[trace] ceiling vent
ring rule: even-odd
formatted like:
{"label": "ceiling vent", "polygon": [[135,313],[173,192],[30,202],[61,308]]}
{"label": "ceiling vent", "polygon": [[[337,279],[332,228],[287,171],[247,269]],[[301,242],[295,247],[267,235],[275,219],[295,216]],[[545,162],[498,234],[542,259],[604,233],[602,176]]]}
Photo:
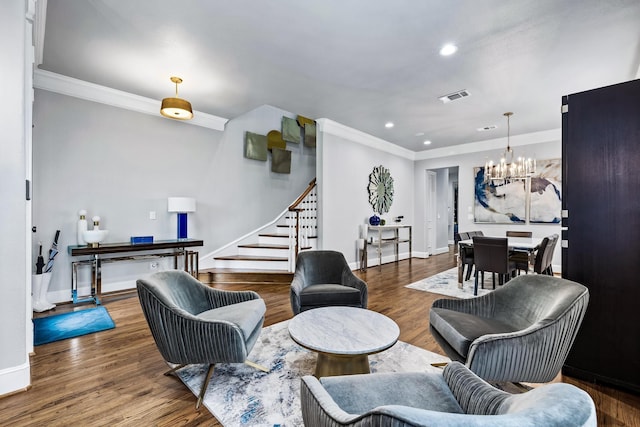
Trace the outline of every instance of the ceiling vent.
{"label": "ceiling vent", "polygon": [[486,131],[490,131],[495,129],[498,127],[495,125],[491,125],[483,127],[477,129],[477,131],[483,132]]}
{"label": "ceiling vent", "polygon": [[470,96],[470,93],[466,90],[461,90],[439,97],[438,99],[442,101],[443,103],[447,103],[464,98]]}

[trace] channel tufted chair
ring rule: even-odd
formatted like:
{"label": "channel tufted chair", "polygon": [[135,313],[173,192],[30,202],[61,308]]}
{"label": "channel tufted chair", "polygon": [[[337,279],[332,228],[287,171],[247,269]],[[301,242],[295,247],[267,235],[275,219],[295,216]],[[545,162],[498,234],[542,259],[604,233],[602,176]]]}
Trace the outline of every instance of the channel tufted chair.
{"label": "channel tufted chair", "polygon": [[301,408],[305,427],[358,427],[365,426],[388,427],[418,427],[422,426],[474,427],[573,427],[584,426],[595,427],[597,423],[594,402],[586,392],[572,385],[563,383],[548,384],[520,394],[511,394],[495,388],[481,379],[459,362],[452,362],[446,366],[442,373],[410,372],[382,373],[317,378],[310,376],[303,376],[301,386]]}
{"label": "channel tufted chair", "polygon": [[368,292],[366,283],[353,274],[342,252],[327,250],[308,250],[299,252],[290,290],[290,298],[292,310],[295,315],[310,309],[328,306],[349,306],[367,309]]}
{"label": "channel tufted chair", "polygon": [[573,344],[587,308],[589,297],[588,289],[581,284],[561,278],[544,275],[522,275],[513,279],[494,291],[479,297],[459,300],[449,299],[435,299],[430,311],[430,329],[433,336],[450,358],[462,362],[483,379],[493,382],[523,382],[542,383],[551,381],[561,369]]}
{"label": "channel tufted chair", "polygon": [[196,403],[196,409],[200,406],[216,363],[245,363],[262,370],[266,369],[246,360],[261,332],[266,308],[263,300],[254,291],[227,291],[212,288],[203,284],[184,271],[171,270],[156,273],[145,279],[137,279],[137,288],[140,304],[158,349],[166,362],[179,365],[164,374],[169,375],[188,364],[208,364],[209,368]]}

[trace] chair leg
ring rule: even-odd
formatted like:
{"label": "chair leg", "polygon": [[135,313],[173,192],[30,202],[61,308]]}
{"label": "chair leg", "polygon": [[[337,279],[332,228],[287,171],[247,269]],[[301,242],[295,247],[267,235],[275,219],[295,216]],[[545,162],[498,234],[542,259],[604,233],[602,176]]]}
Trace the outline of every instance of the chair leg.
{"label": "chair leg", "polygon": [[492,280],[493,290],[497,289],[496,288],[495,278],[495,274],[496,273],[492,272]]}
{"label": "chair leg", "polygon": [[248,365],[249,366],[267,373],[269,372],[269,369],[263,366],[251,361],[247,360],[246,359],[244,363]]}
{"label": "chair leg", "polygon": [[479,273],[477,269],[476,268],[475,275],[474,292],[474,296],[477,296],[478,288],[478,277]]}
{"label": "chair leg", "polygon": [[176,371],[187,365],[184,364],[179,364],[172,368],[168,371],[164,373],[165,376],[169,376],[173,374],[175,374]]}
{"label": "chair leg", "polygon": [[198,397],[196,404],[196,409],[199,409],[201,403],[205,394],[207,388],[211,377],[214,371],[214,364],[210,364],[208,369],[204,382]]}
{"label": "chair leg", "polygon": [[484,288],[484,271],[481,271],[481,286],[483,290]]}
{"label": "chair leg", "polygon": [[465,281],[468,281],[470,279],[473,267],[473,264],[467,264],[467,271],[465,279]]}

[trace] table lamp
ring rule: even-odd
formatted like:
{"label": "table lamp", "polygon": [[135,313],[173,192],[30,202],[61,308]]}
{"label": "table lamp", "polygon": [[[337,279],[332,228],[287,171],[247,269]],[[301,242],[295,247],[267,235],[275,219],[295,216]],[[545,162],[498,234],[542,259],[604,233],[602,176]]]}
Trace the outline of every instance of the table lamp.
{"label": "table lamp", "polygon": [[187,239],[187,212],[196,212],[196,201],[194,198],[184,197],[168,197],[168,212],[177,212],[177,239]]}

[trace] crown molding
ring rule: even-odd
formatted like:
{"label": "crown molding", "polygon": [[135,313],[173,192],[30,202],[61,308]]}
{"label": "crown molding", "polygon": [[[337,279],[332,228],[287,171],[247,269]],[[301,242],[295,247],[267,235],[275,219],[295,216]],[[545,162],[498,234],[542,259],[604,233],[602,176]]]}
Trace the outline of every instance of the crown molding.
{"label": "crown molding", "polygon": [[415,153],[411,151],[387,141],[349,127],[329,119],[324,118],[316,120],[318,128],[321,132],[344,138],[357,143],[410,160],[415,160]]}
{"label": "crown molding", "polygon": [[[161,101],[140,96],[77,79],[40,69],[36,69],[34,73],[34,88],[40,89],[107,105],[128,110],[160,117],[159,109]],[[227,119],[194,110],[194,118],[188,121],[176,120],[176,122],[199,126],[223,132]]]}
{"label": "crown molding", "polygon": [[[504,149],[507,144],[507,138],[503,137],[489,140],[467,143],[454,146],[438,148],[430,150],[426,150],[416,153],[415,160],[424,160],[485,151],[497,149]],[[549,142],[560,141],[562,136],[560,128],[530,133],[526,134],[511,136],[510,143],[511,147],[544,143]]]}

